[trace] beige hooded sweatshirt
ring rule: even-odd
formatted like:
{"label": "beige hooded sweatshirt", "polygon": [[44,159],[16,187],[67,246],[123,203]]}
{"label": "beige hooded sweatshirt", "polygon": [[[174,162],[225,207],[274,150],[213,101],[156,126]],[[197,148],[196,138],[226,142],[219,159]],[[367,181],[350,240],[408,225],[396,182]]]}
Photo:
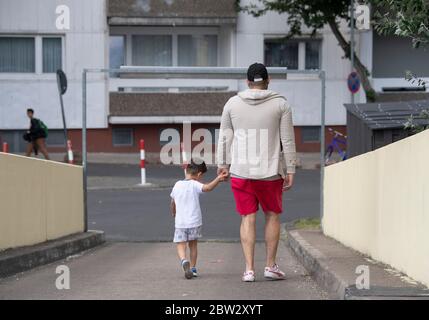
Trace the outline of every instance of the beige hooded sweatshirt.
{"label": "beige hooded sweatshirt", "polygon": [[296,151],[291,107],[285,98],[274,92],[269,90],[248,89],[229,99],[223,110],[220,129],[217,154],[217,162],[219,167],[229,168],[232,175],[250,179],[268,179],[280,175],[284,177],[286,173],[295,173],[296,159]]}

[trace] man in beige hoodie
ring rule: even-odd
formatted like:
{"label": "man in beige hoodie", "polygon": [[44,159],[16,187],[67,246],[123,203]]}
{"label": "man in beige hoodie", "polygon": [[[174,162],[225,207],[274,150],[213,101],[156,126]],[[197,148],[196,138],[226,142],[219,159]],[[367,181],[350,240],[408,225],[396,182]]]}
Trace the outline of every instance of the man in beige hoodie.
{"label": "man in beige hoodie", "polygon": [[218,173],[226,172],[231,174],[231,186],[234,196],[237,210],[241,217],[240,237],[246,264],[246,268],[242,278],[245,282],[255,282],[254,252],[256,233],[256,214],[260,205],[265,215],[266,265],[264,271],[264,277],[272,279],[284,279],[285,275],[276,264],[276,257],[280,233],[280,219],[279,215],[282,211],[282,192],[290,189],[293,185],[296,161],[296,154],[294,133],[291,108],[286,99],[273,91],[268,90],[269,78],[267,70],[263,64],[255,63],[248,68],[247,76],[248,90],[240,92],[226,103],[222,115],[217,153]]}

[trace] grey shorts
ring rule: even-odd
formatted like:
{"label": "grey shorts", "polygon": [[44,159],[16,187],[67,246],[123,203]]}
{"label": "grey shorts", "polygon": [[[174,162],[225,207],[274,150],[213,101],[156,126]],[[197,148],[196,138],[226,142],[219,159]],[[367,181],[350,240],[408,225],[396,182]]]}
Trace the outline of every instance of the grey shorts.
{"label": "grey shorts", "polygon": [[189,241],[196,240],[202,237],[201,230],[202,230],[202,226],[198,226],[200,227],[190,228],[177,228],[175,229],[174,238],[173,242],[176,243],[185,242]]}

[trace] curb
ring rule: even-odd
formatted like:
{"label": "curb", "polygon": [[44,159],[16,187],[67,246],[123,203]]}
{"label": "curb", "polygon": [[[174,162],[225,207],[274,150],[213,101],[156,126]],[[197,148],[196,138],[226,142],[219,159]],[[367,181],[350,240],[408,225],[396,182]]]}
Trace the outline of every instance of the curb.
{"label": "curb", "polygon": [[392,287],[372,286],[370,290],[361,290],[357,289],[355,284],[347,281],[332,269],[326,262],[328,259],[322,252],[315,248],[302,237],[297,230],[286,230],[285,231],[287,235],[286,242],[287,246],[291,249],[298,260],[320,287],[327,291],[331,298],[342,300],[383,300],[387,299],[392,300],[402,299],[423,300],[429,300],[429,291],[426,289],[410,287]]}
{"label": "curb", "polygon": [[324,261],[324,255],[318,250],[313,247],[305,240],[301,237],[297,231],[286,230],[287,236],[286,242],[288,246],[293,252],[303,266],[319,285],[326,290],[337,299],[343,300],[345,299],[348,286],[347,282],[336,275],[331,271],[329,267]]}
{"label": "curb", "polygon": [[53,262],[92,248],[102,244],[105,242],[105,235],[103,231],[90,231],[85,233],[80,233],[64,237],[32,246],[22,247],[15,249],[10,249],[0,253],[0,279],[6,277],[43,265]]}

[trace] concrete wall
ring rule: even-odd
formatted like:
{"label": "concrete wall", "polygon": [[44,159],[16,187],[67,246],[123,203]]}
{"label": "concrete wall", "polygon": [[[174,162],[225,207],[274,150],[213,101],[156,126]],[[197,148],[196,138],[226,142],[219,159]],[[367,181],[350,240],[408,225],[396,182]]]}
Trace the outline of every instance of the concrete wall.
{"label": "concrete wall", "polygon": [[[108,65],[108,29],[106,19],[106,0],[13,0],[0,0],[0,36],[32,36],[36,37],[36,73],[0,73],[0,129],[26,129],[30,125],[25,111],[29,106],[36,110],[36,117],[41,118],[50,129],[63,128],[55,73],[42,73],[41,66],[41,55],[42,51],[41,36],[62,36],[63,47],[63,69],[68,78],[68,89],[64,96],[65,111],[67,118],[67,125],[71,128],[81,127],[82,73],[83,68],[102,68]],[[88,127],[93,128],[107,128],[108,97],[106,76],[97,74],[89,76],[88,87]],[[57,30],[56,25],[56,8],[60,5],[67,5],[70,10],[70,30]]]}
{"label": "concrete wall", "polygon": [[368,255],[375,259],[392,266],[424,284],[429,285],[429,173],[426,166],[429,162],[429,130],[392,144],[377,150],[328,167],[326,169],[324,188],[325,201],[323,226],[325,234],[356,250]]}
{"label": "concrete wall", "polygon": [[83,195],[82,186],[82,167],[42,160],[28,158],[15,155],[0,153],[0,250],[10,248],[35,244],[83,231],[84,225]]}

